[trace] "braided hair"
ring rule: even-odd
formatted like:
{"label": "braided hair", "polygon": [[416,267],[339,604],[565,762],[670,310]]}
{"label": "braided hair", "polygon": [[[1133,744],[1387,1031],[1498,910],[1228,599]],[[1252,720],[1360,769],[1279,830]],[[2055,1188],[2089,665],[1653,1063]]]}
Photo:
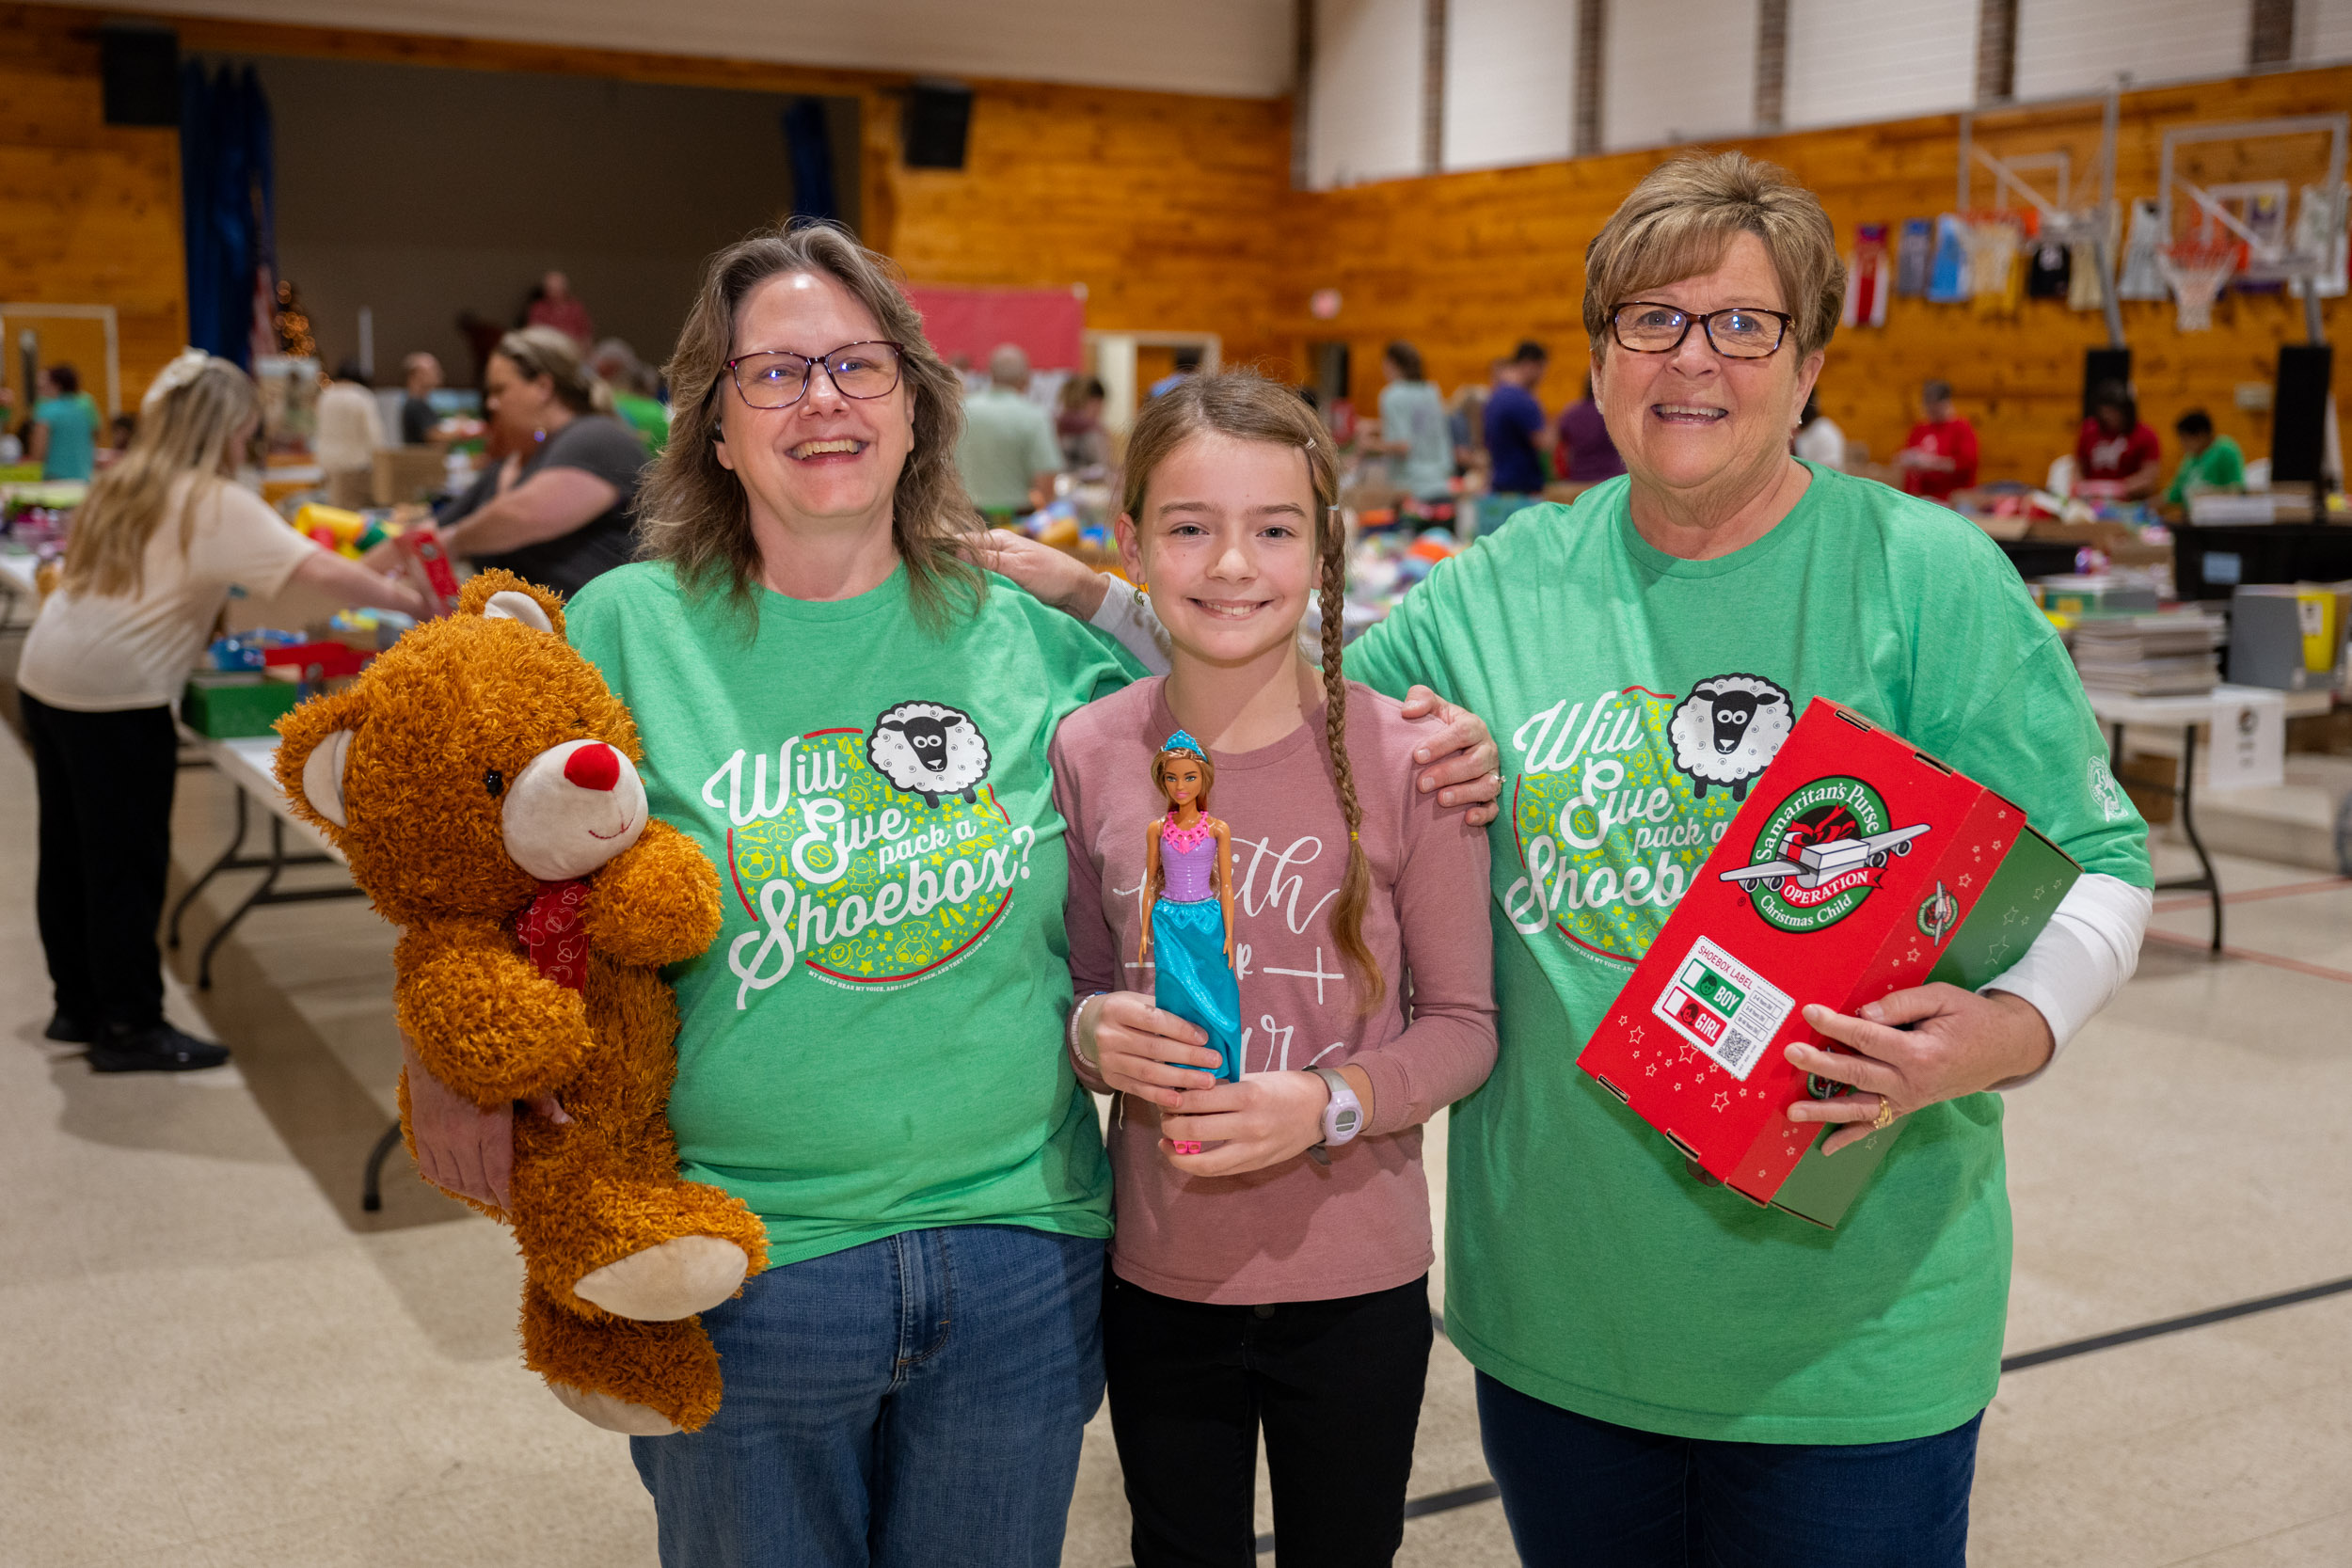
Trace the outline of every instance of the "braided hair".
{"label": "braided hair", "polygon": [[1316,415],[1293,390],[1247,368],[1192,375],[1144,406],[1130,435],[1122,487],[1123,511],[1138,522],[1147,515],[1146,492],[1152,470],[1188,438],[1204,431],[1301,449],[1316,498],[1315,546],[1318,557],[1326,736],[1339,803],[1349,834],[1346,864],[1331,921],[1343,963],[1362,979],[1359,1012],[1369,1013],[1386,996],[1386,979],[1361,931],[1371,890],[1369,863],[1360,842],[1362,816],[1346,743],[1347,697],[1342,657],[1345,577],[1345,536],[1338,501],[1338,474],[1332,440]]}

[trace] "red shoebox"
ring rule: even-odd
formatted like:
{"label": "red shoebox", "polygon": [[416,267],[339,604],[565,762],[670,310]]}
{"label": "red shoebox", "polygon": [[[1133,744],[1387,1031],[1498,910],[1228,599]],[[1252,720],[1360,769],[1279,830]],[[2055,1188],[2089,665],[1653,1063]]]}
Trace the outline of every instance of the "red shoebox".
{"label": "red shoebox", "polygon": [[454,610],[461,591],[453,566],[437,538],[415,528],[399,536],[396,542],[400,556],[416,586],[437,606],[437,613],[447,614]]}
{"label": "red shoebox", "polygon": [[[1803,1021],[1802,1006],[1818,1003],[1850,1015],[1867,1002],[1935,978],[1979,986],[2021,955],[2076,873],[2071,862],[2028,828],[2020,808],[1840,705],[1819,698],[1810,704],[1581,1053],[1578,1063],[1709,1175],[1759,1204],[1772,1204],[1823,1134],[1819,1124],[1790,1122],[1784,1114],[1793,1102],[1843,1085],[1811,1083],[1784,1054],[1792,1040],[1837,1050]],[[1818,1166],[1840,1190],[1827,1201],[1791,1190],[1780,1206],[1818,1224],[1833,1226],[1894,1139],[1879,1135]],[[2001,895],[1984,897],[2005,862],[2011,866]],[[1987,930],[1970,923],[1982,899],[1988,914]]]}

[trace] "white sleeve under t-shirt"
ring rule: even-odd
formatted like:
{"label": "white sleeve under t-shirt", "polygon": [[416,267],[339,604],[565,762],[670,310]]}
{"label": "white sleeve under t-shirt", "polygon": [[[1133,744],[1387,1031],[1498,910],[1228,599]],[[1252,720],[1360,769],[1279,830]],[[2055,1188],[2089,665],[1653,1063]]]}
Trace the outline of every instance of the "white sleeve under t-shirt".
{"label": "white sleeve under t-shirt", "polygon": [[[26,640],[17,677],[19,688],[51,707],[103,713],[170,705],[179,697],[234,584],[257,598],[276,595],[318,546],[295,532],[254,493],[224,480],[191,475],[177,482],[145,552],[141,586],[131,595],[100,595],[56,591],[43,606]],[[182,548],[181,508],[193,483],[211,488],[196,501],[193,533]]]}

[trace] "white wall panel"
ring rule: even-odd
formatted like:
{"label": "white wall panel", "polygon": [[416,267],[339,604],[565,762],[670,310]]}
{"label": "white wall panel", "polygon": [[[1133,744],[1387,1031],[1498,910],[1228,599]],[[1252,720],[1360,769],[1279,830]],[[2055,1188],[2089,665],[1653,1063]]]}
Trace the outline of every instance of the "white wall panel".
{"label": "white wall panel", "polygon": [[1634,149],[1748,132],[1753,128],[1757,18],[1755,0],[1676,0],[1669,6],[1655,0],[1610,0],[1604,44],[1602,140],[1608,150]]}
{"label": "white wall panel", "polygon": [[1314,0],[1313,77],[1309,105],[1310,183],[1318,189],[1422,172],[1422,89],[1425,57],[1425,0]]}
{"label": "white wall panel", "polygon": [[2104,91],[2117,71],[2129,72],[2135,85],[2241,74],[2248,67],[2252,0],[2019,0],[2014,92],[2022,100]]}
{"label": "white wall panel", "polygon": [[2328,64],[2352,59],[2352,0],[2297,0],[2294,57],[2298,64]]}
{"label": "white wall panel", "polygon": [[1521,165],[1566,158],[1572,146],[1577,0],[1450,0],[1447,25],[1444,137],[1444,166],[1450,169]]}
{"label": "white wall panel", "polygon": [[1274,97],[1289,89],[1295,58],[1294,0],[858,0],[853,5],[817,0],[142,0],[143,11],[887,71],[1088,84],[1194,93]]}
{"label": "white wall panel", "polygon": [[1973,97],[1979,0],[1909,0],[1891,6],[1884,0],[1789,0],[1783,123],[1789,129],[1854,123],[1951,111],[1967,106]]}

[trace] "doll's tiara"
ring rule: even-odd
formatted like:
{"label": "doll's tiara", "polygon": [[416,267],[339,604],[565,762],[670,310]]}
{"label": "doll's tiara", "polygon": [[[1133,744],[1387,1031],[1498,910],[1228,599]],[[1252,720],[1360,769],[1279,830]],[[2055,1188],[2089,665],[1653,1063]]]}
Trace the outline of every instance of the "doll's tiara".
{"label": "doll's tiara", "polygon": [[1159,750],[1163,753],[1178,752],[1186,752],[1206,760],[1205,749],[1184,730],[1179,729],[1171,734],[1162,744]]}

